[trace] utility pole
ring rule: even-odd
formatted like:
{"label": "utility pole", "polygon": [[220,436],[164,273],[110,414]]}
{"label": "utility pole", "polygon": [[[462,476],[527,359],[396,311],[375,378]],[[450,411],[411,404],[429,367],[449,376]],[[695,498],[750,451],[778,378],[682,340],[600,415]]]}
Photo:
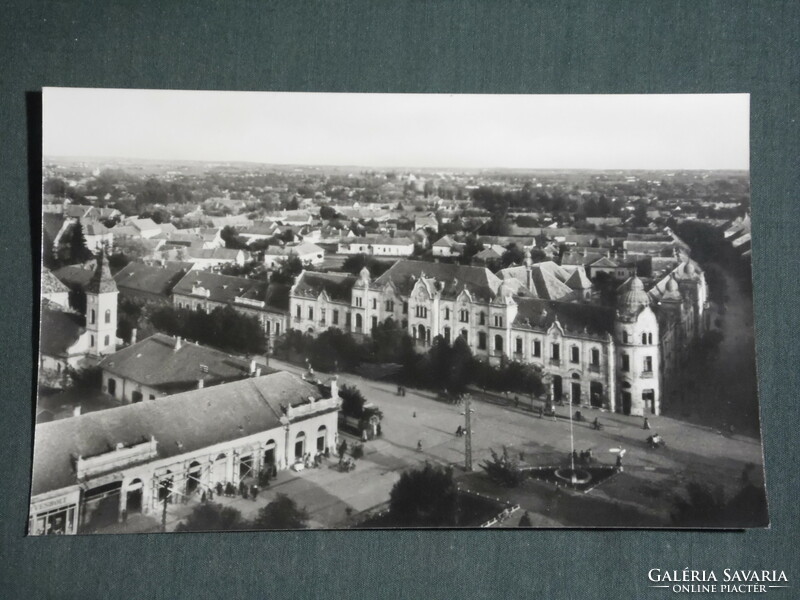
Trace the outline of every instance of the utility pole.
{"label": "utility pole", "polygon": [[465,469],[468,473],[473,470],[472,461],[472,439],[471,418],[471,414],[473,411],[471,408],[471,397],[469,393],[464,395],[464,412],[462,413],[465,417]]}

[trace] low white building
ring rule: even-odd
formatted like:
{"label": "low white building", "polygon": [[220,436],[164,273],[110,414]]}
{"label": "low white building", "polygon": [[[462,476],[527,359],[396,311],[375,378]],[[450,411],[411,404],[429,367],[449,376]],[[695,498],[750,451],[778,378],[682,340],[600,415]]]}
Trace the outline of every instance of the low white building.
{"label": "low white building", "polygon": [[283,470],[311,455],[335,449],[337,442],[338,412],[341,403],[335,378],[326,385],[310,383],[290,373],[277,373],[175,395],[165,402],[142,402],[37,425],[35,435],[29,529],[30,535],[91,533],[138,513],[159,515],[165,506],[176,503],[193,504],[214,493],[218,484],[248,485],[261,470]]}
{"label": "low white building", "polygon": [[414,244],[413,240],[409,238],[379,237],[354,237],[342,239],[337,246],[337,253],[347,255],[362,254],[381,256],[408,257],[412,255],[414,250]]}

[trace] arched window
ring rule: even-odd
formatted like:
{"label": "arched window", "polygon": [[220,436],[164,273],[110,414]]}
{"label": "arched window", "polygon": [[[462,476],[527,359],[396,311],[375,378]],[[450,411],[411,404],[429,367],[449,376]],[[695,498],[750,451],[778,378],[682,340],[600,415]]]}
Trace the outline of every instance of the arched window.
{"label": "arched window", "polygon": [[91,312],[91,324],[95,324],[96,320],[96,314],[95,309],[92,309]]}
{"label": "arched window", "polygon": [[652,333],[648,333],[648,344],[652,344],[653,342]]}
{"label": "arched window", "polygon": [[362,315],[357,313],[356,316],[356,327],[357,331],[361,330],[363,326],[363,320]]}
{"label": "arched window", "polygon": [[106,324],[112,323],[111,322],[111,313],[110,309],[108,310],[106,310],[105,313],[104,319]]}
{"label": "arched window", "polygon": [[500,335],[496,335],[494,339],[495,340],[494,345],[495,351],[500,352],[504,351],[503,350],[503,337]]}
{"label": "arched window", "polygon": [[646,333],[642,333],[642,343],[643,345],[648,343],[647,340],[647,335]]}

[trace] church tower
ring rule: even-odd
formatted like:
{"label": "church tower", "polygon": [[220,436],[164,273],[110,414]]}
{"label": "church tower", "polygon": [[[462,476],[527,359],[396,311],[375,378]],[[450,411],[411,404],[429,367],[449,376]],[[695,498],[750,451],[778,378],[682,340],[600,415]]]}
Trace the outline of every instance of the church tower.
{"label": "church tower", "polygon": [[650,305],[650,299],[639,276],[633,276],[621,286],[618,297],[615,324],[617,379],[617,387],[620,402],[616,403],[617,409],[626,414],[644,416],[660,413],[660,375],[659,326],[657,318]]}
{"label": "church tower", "polygon": [[90,345],[89,354],[97,356],[116,352],[117,306],[118,289],[110,271],[105,253],[101,251],[97,256],[97,264],[93,275],[86,287],[86,328],[90,336]]}

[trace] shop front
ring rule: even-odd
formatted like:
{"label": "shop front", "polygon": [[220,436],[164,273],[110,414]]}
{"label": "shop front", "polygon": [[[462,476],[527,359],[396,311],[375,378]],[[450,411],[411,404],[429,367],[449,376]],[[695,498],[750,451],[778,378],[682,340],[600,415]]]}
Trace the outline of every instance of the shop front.
{"label": "shop front", "polygon": [[78,515],[78,510],[80,498],[80,491],[76,488],[74,491],[51,498],[34,499],[31,505],[29,524],[29,535],[72,535],[77,533]]}

